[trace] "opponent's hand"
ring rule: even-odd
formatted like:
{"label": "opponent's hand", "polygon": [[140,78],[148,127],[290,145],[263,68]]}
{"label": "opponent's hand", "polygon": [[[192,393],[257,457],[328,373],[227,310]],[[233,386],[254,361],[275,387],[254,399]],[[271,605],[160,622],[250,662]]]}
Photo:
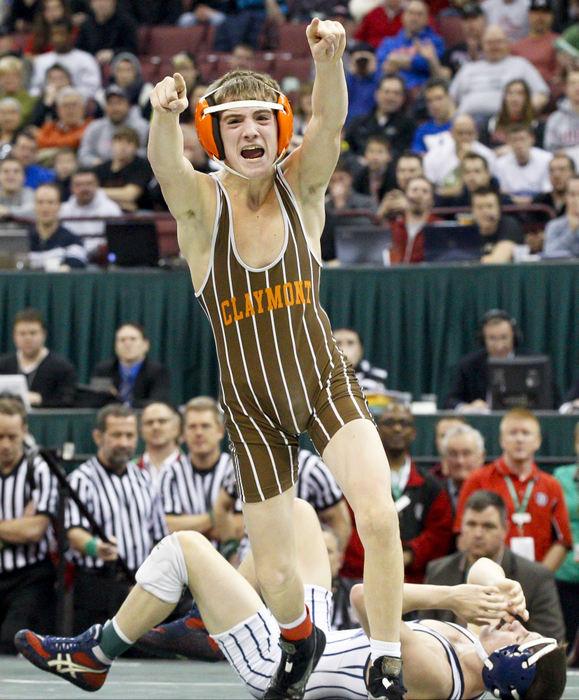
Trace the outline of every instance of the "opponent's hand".
{"label": "opponent's hand", "polygon": [[523,621],[529,620],[529,613],[526,607],[526,601],[520,582],[509,579],[503,579],[495,584],[500,591],[505,597],[506,601],[505,610],[505,614],[512,617],[516,616],[520,617]]}
{"label": "opponent's hand", "polygon": [[172,77],[168,76],[158,83],[155,86],[151,93],[150,99],[153,109],[159,112],[166,113],[180,114],[188,107],[188,103],[185,80],[180,73],[175,73]]}
{"label": "opponent's hand", "polygon": [[307,28],[306,33],[313,59],[317,62],[335,62],[340,60],[344,52],[346,44],[346,35],[345,30],[342,24],[336,21],[314,18]]}
{"label": "opponent's hand", "polygon": [[451,605],[452,609],[457,615],[474,624],[483,624],[491,620],[499,619],[504,613],[510,600],[507,591],[500,589],[498,585],[486,586],[471,584],[463,584],[452,587],[452,600]]}

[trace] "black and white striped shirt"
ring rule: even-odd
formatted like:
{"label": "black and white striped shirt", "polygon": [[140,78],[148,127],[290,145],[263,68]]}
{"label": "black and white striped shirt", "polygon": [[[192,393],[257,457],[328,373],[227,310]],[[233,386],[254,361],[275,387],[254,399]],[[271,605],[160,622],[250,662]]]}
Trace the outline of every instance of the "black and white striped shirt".
{"label": "black and white striped shirt", "polygon": [[196,515],[208,512],[212,507],[224,483],[233,476],[233,464],[230,454],[222,453],[214,466],[207,470],[200,470],[195,468],[188,457],[182,456],[171,464],[162,474],[160,490],[163,507],[166,514],[171,515]]}
{"label": "black and white striped shirt", "polygon": [[[150,475],[130,461],[127,465],[125,472],[119,475],[105,468],[95,455],[68,476],[71,485],[89,511],[108,537],[115,537],[119,555],[126,563],[130,570],[135,571],[143,562],[156,542],[168,533],[160,501],[155,493]],[[81,527],[90,532],[91,526],[72,500],[68,498],[65,513],[65,528]],[[88,568],[103,567],[104,561],[73,551],[71,557],[77,565]]]}
{"label": "black and white striped shirt", "polygon": [[[34,501],[37,515],[45,515],[52,518],[56,515],[58,494],[56,478],[52,474],[47,464],[39,455],[28,457],[24,455],[16,468],[9,474],[0,476],[0,520],[11,520],[23,517],[24,509],[30,501]],[[0,554],[0,574],[14,571],[48,559],[49,545],[52,534],[52,526],[49,527],[39,543],[15,544],[4,542]]]}
{"label": "black and white striped shirt", "polygon": [[383,393],[386,389],[386,381],[388,374],[387,370],[371,365],[368,360],[362,359],[354,370],[359,383],[364,392],[368,394]]}

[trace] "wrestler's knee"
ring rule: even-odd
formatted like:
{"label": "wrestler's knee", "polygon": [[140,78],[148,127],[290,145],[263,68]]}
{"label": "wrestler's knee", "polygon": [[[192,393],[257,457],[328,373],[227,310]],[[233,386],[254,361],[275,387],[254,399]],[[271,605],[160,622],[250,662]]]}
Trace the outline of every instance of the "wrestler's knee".
{"label": "wrestler's knee", "polygon": [[286,557],[274,556],[268,559],[263,559],[258,563],[256,560],[256,575],[260,588],[271,594],[282,591],[288,587],[295,577],[296,571],[296,566],[294,561]]}
{"label": "wrestler's knee", "polygon": [[399,527],[398,516],[393,502],[391,498],[382,498],[377,496],[363,505],[355,514],[356,523],[356,527],[362,543],[366,546],[376,543],[390,541],[394,538],[399,538]]}

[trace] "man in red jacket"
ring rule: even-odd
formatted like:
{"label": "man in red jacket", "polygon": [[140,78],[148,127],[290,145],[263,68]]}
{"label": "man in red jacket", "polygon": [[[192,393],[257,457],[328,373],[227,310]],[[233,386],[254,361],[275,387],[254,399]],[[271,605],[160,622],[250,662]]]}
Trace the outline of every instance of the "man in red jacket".
{"label": "man in red jacket", "polygon": [[572,545],[569,516],[561,486],[555,478],[539,469],[534,461],[534,457],[541,444],[540,424],[534,414],[527,409],[517,408],[507,412],[500,424],[500,442],[503,452],[502,456],[494,462],[474,471],[463,484],[460,494],[455,525],[455,530],[459,530],[466,501],[475,490],[482,489],[493,491],[501,495],[507,506],[509,522],[507,545],[516,554],[541,563],[555,572],[563,561]]}
{"label": "man in red jacket", "polygon": [[424,239],[422,231],[425,225],[438,220],[432,213],[432,209],[434,202],[434,189],[432,184],[425,178],[421,176],[410,180],[406,186],[405,195],[407,204],[405,213],[391,224],[392,234],[392,244],[390,252],[391,264],[424,262]]}

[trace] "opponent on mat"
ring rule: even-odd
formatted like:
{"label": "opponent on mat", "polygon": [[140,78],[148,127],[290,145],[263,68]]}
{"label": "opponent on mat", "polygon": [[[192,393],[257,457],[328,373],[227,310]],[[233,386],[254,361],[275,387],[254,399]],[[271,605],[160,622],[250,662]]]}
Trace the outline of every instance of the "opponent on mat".
{"label": "opponent on mat", "polygon": [[353,371],[337,347],[318,297],[325,193],[340,152],[341,132],[347,110],[347,93],[342,58],[347,38],[340,22],[313,20],[306,31],[316,70],[312,96],[312,116],[300,147],[283,160],[293,132],[290,102],[271,77],[251,71],[231,71],[214,83],[196,107],[196,125],[201,144],[222,167],[214,176],[196,172],[184,155],[178,116],[187,106],[185,82],[180,74],[164,78],[152,91],[153,114],[148,156],[169,208],[178,223],[179,246],[188,262],[196,294],[212,325],[220,366],[220,399],[226,418],[239,489],[262,596],[281,627],[282,660],[265,698],[301,698],[309,674],[324,650],[324,633],[312,627],[297,569],[293,514],[299,434],[307,430],[316,448],[333,473],[355,513],[358,532],[365,548],[365,581],[373,664],[369,677],[368,697],[398,699],[405,693],[401,675],[399,624],[402,601],[403,565],[398,520],[391,495],[388,464],[377,431]]}
{"label": "opponent on mat", "polygon": [[[172,610],[186,584],[195,598],[207,629],[252,695],[261,698],[282,654],[277,642],[279,627],[252,585],[220,555],[201,534],[181,531],[163,539],[137,573],[137,584],[109,625],[116,629],[116,638],[103,632],[101,625],[95,625],[77,638],[42,637],[26,629],[19,632],[14,640],[19,651],[36,666],[67,679],[84,690],[97,690],[105,681],[113,659]],[[554,640],[527,631],[512,615],[528,618],[520,584],[505,578],[501,568],[489,559],[479,559],[469,571],[469,583],[452,587],[407,584],[404,588],[404,610],[445,607],[472,621],[493,620],[477,633],[450,623],[428,620],[400,623],[408,698],[475,698],[487,688],[500,698],[527,700],[560,699],[566,683],[565,649]],[[326,648],[308,682],[305,698],[362,698],[366,696],[365,678],[369,669],[369,641],[363,630],[330,631],[331,603],[329,563],[317,515],[306,502],[295,501],[299,570],[305,582],[305,595],[315,622],[327,634]],[[354,590],[353,601],[365,623],[362,586]],[[240,567],[251,577],[251,554]]]}

